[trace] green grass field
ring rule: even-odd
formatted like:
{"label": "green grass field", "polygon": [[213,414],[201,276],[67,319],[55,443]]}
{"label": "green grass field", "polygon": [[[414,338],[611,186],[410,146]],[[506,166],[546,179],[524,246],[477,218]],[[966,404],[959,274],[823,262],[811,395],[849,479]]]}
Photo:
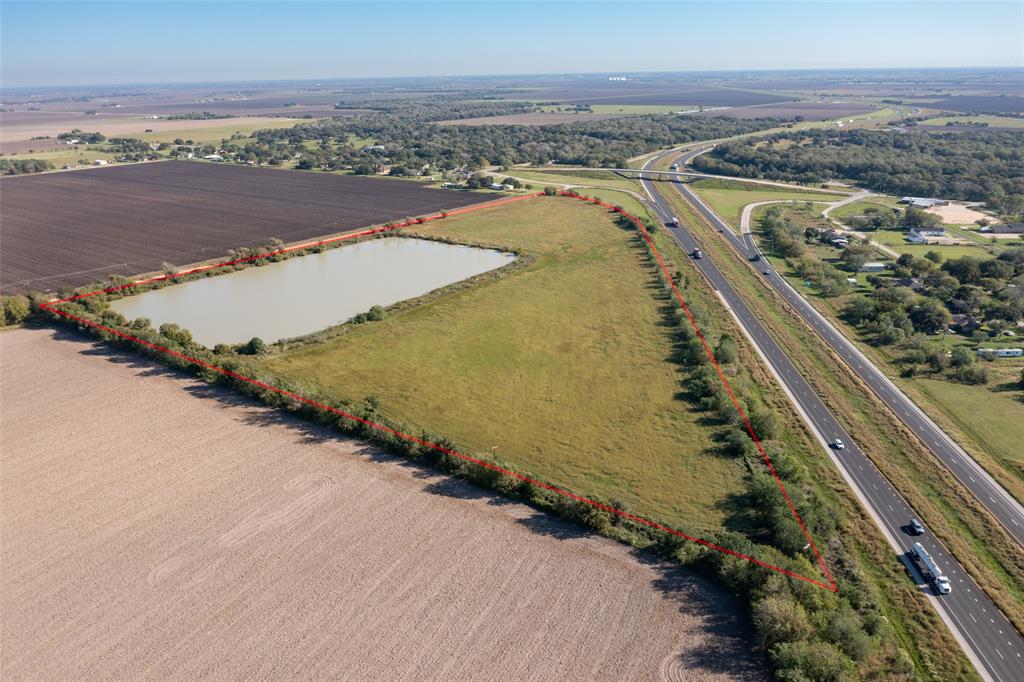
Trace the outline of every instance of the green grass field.
{"label": "green grass field", "polygon": [[569,169],[532,169],[513,167],[508,170],[506,174],[534,184],[539,188],[545,185],[585,187],[599,187],[612,188],[633,191],[643,191],[637,182],[606,171],[588,171]]}
{"label": "green grass field", "polygon": [[898,252],[911,254],[918,257],[923,257],[928,251],[935,251],[941,254],[946,258],[956,258],[964,255],[983,258],[988,255],[980,245],[971,244],[957,245],[929,244],[913,244],[906,241],[906,232],[894,230],[877,230],[869,233],[871,239],[892,248]]}
{"label": "green grass field", "polygon": [[229,138],[235,133],[240,133],[248,135],[258,130],[293,127],[300,123],[309,123],[313,121],[305,119],[288,119],[284,118],[256,123],[247,123],[243,117],[242,118],[225,119],[218,125],[207,127],[160,131],[156,131],[149,133],[141,132],[144,127],[144,122],[140,123],[140,133],[124,136],[155,142],[167,142],[171,143],[178,138],[186,140],[191,139],[196,144],[217,144],[223,139]]}
{"label": "green grass field", "polygon": [[[920,125],[936,125],[945,126],[947,122],[954,122],[964,124],[986,124],[991,127],[1016,128],[1024,128],[1024,119],[1020,118],[996,116],[992,115],[974,115],[970,116],[950,116],[933,118],[922,121]],[[949,127],[953,130],[957,129],[952,126]]]}
{"label": "green grass field", "polygon": [[658,288],[640,247],[600,208],[560,198],[542,198],[510,206],[451,218],[420,229],[425,233],[476,243],[524,249],[538,258],[523,270],[394,314],[381,322],[365,325],[325,343],[272,356],[267,362],[273,370],[349,400],[377,394],[389,416],[449,437],[471,452],[495,453],[513,467],[572,490],[622,501],[638,512],[696,529],[720,526],[728,497],[743,491],[743,464],[711,454],[711,429],[701,422],[706,417],[676,397],[681,377],[678,367],[667,360],[672,348],[659,312]]}
{"label": "green grass field", "polygon": [[66,164],[76,165],[79,161],[84,160],[90,163],[98,159],[109,160],[113,159],[116,155],[108,152],[102,151],[97,148],[91,148],[85,145],[77,145],[77,149],[73,147],[52,151],[4,155],[2,158],[11,160],[26,159],[38,159],[45,160],[52,164],[55,170],[59,170]]}
{"label": "green grass field", "polygon": [[812,190],[804,191],[714,179],[700,179],[690,185],[703,200],[707,202],[722,218],[735,228],[739,228],[742,209],[748,204],[763,201],[786,200],[827,202],[841,200],[846,195],[817,192]]}
{"label": "green grass field", "polygon": [[[968,386],[942,379],[916,377],[913,382],[919,391],[941,407],[960,429],[972,437],[975,442],[984,443],[985,449],[1019,474],[1024,476],[1024,449],[1020,446],[1024,438],[1024,424],[1021,419],[1013,419],[1014,415],[1024,414],[1024,392],[1014,386],[1024,365],[1020,359],[1009,358],[982,362],[989,371],[991,379],[989,386]],[[1009,339],[1000,346],[1020,347],[1020,340]]]}
{"label": "green grass field", "polygon": [[854,216],[864,215],[867,209],[876,209],[880,211],[889,210],[896,208],[903,208],[898,202],[898,198],[883,196],[872,196],[871,198],[850,203],[837,208],[830,213],[830,217],[842,221],[846,218]]}

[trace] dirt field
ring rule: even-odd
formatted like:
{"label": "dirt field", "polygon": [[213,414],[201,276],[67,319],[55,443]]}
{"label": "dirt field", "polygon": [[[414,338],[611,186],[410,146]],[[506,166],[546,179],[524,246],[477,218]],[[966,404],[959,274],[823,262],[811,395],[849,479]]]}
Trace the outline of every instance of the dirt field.
{"label": "dirt field", "polygon": [[954,225],[968,225],[982,219],[994,221],[993,216],[979,211],[969,206],[959,203],[951,203],[945,206],[938,206],[925,209],[926,212],[939,216],[943,223]]}
{"label": "dirt field", "polygon": [[633,557],[626,547],[583,534],[573,526],[340,440],[275,412],[76,337],[47,329],[0,332],[2,430],[0,516],[3,520],[0,581],[3,642],[0,664],[6,679],[323,678],[370,679],[758,679],[761,673],[738,606],[700,578]]}
{"label": "dirt field", "polygon": [[110,274],[130,275],[159,269],[164,261],[178,265],[226,255],[227,249],[267,243],[272,237],[294,241],[493,199],[493,195],[442,191],[403,181],[182,161],[165,161],[32,176],[18,176],[1,179],[0,231],[4,246],[0,260],[0,291],[57,288],[62,285],[82,285],[106,278]]}
{"label": "dirt field", "polygon": [[930,107],[936,109],[969,112],[977,111],[1003,113],[1024,113],[1024,96],[1001,96],[956,96],[936,101]]}
{"label": "dirt field", "polygon": [[577,113],[530,113],[526,114],[519,114],[472,118],[443,121],[438,122],[439,125],[480,126],[487,125],[553,125],[578,121],[589,121],[602,120],[616,117],[615,115],[609,114]]}
{"label": "dirt field", "polygon": [[[139,136],[148,128],[154,131],[175,130],[189,130],[229,126],[234,123],[242,127],[258,124],[279,125],[282,119],[277,117],[260,117],[254,116],[223,119],[153,119],[140,116],[86,116],[70,114],[52,116],[45,112],[27,112],[23,114],[11,114],[0,117],[0,142],[5,143],[1,148],[7,153],[24,153],[29,147],[38,150],[54,147],[62,144],[57,140],[30,140],[34,136],[49,136],[54,139],[59,134],[76,128],[89,132],[99,132],[106,136]],[[6,116],[20,116],[13,123],[6,120]],[[303,119],[295,118],[291,120],[298,124]]]}

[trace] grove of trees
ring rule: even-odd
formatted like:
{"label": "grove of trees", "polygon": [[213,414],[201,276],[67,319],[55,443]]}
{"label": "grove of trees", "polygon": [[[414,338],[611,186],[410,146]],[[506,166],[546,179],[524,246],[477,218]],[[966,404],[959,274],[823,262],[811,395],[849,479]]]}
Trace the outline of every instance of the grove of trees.
{"label": "grove of trees", "polygon": [[[363,167],[374,169],[386,165],[418,169],[429,165],[432,171],[439,171],[521,163],[559,163],[622,168],[628,158],[671,145],[762,130],[780,124],[774,119],[745,120],[671,115],[638,116],[540,126],[508,125],[459,126],[436,123],[444,120],[523,111],[522,103],[494,102],[466,102],[447,100],[415,100],[393,105],[389,110],[301,125],[292,128],[260,131],[236,152],[238,161],[275,164],[299,154],[309,168],[333,169]],[[358,149],[349,142],[354,139],[373,139],[379,143]],[[311,149],[305,144],[308,140],[320,143]]]}
{"label": "grove of trees", "polygon": [[894,194],[982,201],[1007,215],[1019,215],[1024,209],[1024,131],[988,131],[938,132],[886,130],[821,130],[779,132],[762,140],[741,140],[718,145],[713,151],[695,158],[692,165],[708,173],[811,183],[820,183],[832,180],[847,180],[876,191]]}
{"label": "grove of trees", "polygon": [[0,158],[0,174],[5,175],[16,175],[40,172],[53,169],[53,165],[49,161],[37,159],[8,159]]}
{"label": "grove of trees", "polygon": [[954,315],[962,315],[974,321],[978,328],[972,333],[980,339],[998,334],[1024,320],[1024,248],[1015,248],[992,258],[982,259],[966,256],[943,261],[937,253],[931,258],[920,258],[907,254],[900,256],[893,273],[899,282],[908,277],[917,283],[915,287],[893,285],[893,279],[884,277],[870,278],[876,288],[869,294],[855,297],[845,306],[844,315],[847,320],[869,334],[878,345],[898,345],[904,352],[903,360],[910,369],[922,364],[935,373],[949,372],[950,378],[967,383],[987,383],[988,371],[974,363],[975,355],[967,349],[956,348],[948,357],[944,349],[929,346],[922,335],[936,334],[947,329]]}

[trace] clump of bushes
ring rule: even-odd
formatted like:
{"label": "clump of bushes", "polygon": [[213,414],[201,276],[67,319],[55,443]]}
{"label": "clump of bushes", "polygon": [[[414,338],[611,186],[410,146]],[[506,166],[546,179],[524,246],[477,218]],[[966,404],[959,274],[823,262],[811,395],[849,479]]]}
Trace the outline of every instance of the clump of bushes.
{"label": "clump of bushes", "polygon": [[350,319],[355,324],[362,324],[367,322],[380,321],[384,319],[385,315],[385,309],[378,305],[374,305],[367,312],[361,313]]}
{"label": "clump of bushes", "polygon": [[24,322],[30,314],[31,310],[30,300],[27,297],[18,295],[0,297],[0,326],[18,325]]}

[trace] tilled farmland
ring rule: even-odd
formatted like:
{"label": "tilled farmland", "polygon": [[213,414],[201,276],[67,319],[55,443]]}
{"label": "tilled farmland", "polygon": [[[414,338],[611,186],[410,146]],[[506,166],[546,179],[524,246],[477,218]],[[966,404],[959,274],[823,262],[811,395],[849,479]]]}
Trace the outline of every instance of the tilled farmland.
{"label": "tilled farmland", "polygon": [[581,529],[447,478],[418,469],[283,414],[63,331],[23,329],[0,333],[5,448],[1,450],[3,541],[0,547],[0,610],[3,614],[0,666],[9,679],[532,679],[664,679],[683,680],[762,679],[761,660],[747,636],[741,606],[709,582],[677,569],[636,558],[626,546],[591,536]]}
{"label": "tilled farmland", "polygon": [[0,179],[0,240],[4,246],[0,258],[0,291],[55,290],[62,286],[78,286],[105,279],[112,274],[128,276],[160,269],[163,263],[178,265],[224,256],[229,249],[266,244],[272,237],[288,242],[351,230],[388,221],[479,203],[494,198],[490,195],[439,190],[405,181],[193,162],[167,161]]}

